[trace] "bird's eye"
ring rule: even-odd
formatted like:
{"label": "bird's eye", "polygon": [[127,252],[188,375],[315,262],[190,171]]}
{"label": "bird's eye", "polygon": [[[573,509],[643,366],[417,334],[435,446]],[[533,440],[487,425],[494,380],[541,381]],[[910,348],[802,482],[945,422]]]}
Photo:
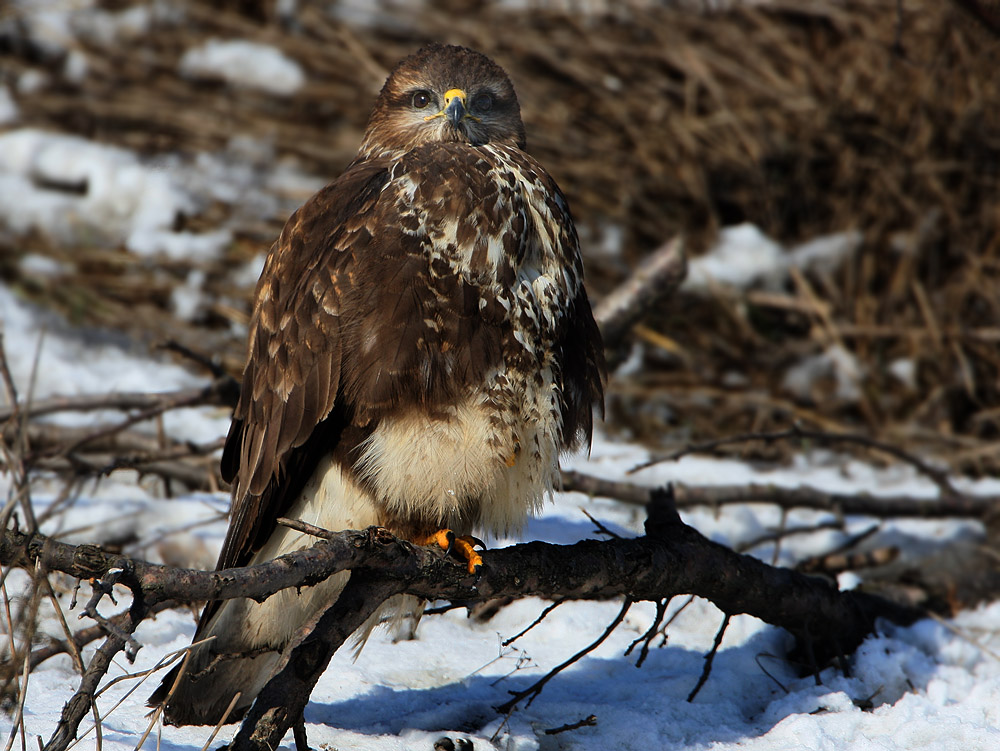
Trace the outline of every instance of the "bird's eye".
{"label": "bird's eye", "polygon": [[431,103],[431,93],[425,90],[419,90],[414,93],[412,97],[412,105],[414,108],[421,109],[425,108]]}
{"label": "bird's eye", "polygon": [[482,112],[486,112],[492,109],[494,102],[494,98],[492,94],[488,93],[479,93],[474,99],[472,103],[472,107],[475,111]]}

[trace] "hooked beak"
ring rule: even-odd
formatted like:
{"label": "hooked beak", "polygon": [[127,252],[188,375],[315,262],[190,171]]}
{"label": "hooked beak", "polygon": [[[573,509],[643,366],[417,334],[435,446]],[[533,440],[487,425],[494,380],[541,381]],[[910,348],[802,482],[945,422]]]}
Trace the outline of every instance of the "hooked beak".
{"label": "hooked beak", "polygon": [[465,106],[466,98],[465,92],[459,89],[452,89],[445,93],[445,104],[444,113],[446,118],[451,122],[453,126],[458,127],[461,122],[467,115]]}
{"label": "hooked beak", "polygon": [[469,114],[466,108],[466,94],[463,90],[455,88],[447,91],[444,97],[444,108],[439,112],[433,115],[426,116],[424,120],[429,121],[439,117],[445,117],[456,129],[466,119],[479,122],[479,118]]}

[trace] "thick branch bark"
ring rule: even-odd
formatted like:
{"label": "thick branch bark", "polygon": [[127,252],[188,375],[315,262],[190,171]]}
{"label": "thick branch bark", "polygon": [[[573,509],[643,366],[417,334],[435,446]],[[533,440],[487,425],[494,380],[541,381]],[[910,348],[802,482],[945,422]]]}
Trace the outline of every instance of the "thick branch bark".
{"label": "thick branch bark", "polygon": [[213,571],[178,569],[110,554],[88,545],[75,546],[39,536],[6,531],[0,543],[0,564],[30,567],[39,559],[44,567],[80,578],[101,578],[109,569],[130,566],[147,608],[167,598],[181,602],[246,597],[262,600],[280,589],[311,585],[340,570],[366,568],[390,580],[406,582],[401,591],[424,598],[478,601],[501,597],[539,596],[548,598],[603,599],[626,595],[635,600],[658,600],[678,594],[692,593],[711,600],[727,613],[748,613],[796,633],[804,622],[817,620],[809,631],[816,640],[835,633],[864,633],[874,617],[881,616],[898,621],[910,621],[919,614],[880,599],[836,591],[824,581],[767,564],[712,542],[685,524],[671,524],[658,533],[632,539],[586,540],[569,546],[535,542],[484,552],[484,570],[475,577],[433,548],[420,548],[381,534],[353,531],[336,533],[332,539],[257,566]]}
{"label": "thick branch bark", "polygon": [[276,748],[288,730],[302,715],[316,682],[326,669],[333,655],[384,601],[404,590],[403,581],[394,581],[367,569],[353,571],[339,599],[321,617],[314,628],[291,653],[283,670],[264,687],[246,716],[228,751],[250,749],[265,751]]}
{"label": "thick branch bark", "polygon": [[408,560],[392,568],[392,575],[411,569],[413,578],[394,579],[388,570],[363,572],[364,582],[346,604],[329,609],[311,635],[292,652],[284,669],[271,680],[250,711],[231,747],[231,751],[261,751],[276,747],[304,708],[314,685],[345,638],[389,595],[405,592],[426,598],[474,600],[497,597],[533,595],[581,599],[601,599],[623,595],[632,600],[658,601],[689,592],[709,599],[728,615],[747,613],[789,630],[818,663],[854,650],[872,630],[878,617],[909,624],[921,613],[866,594],[838,591],[825,581],[775,567],[712,542],[671,514],[658,513],[653,507],[646,536],[629,540],[583,541],[569,547],[536,542],[484,553],[484,571],[477,577],[468,577],[462,568],[437,562],[412,569]]}
{"label": "thick branch bark", "polygon": [[[113,567],[127,568],[146,609],[165,598],[186,601],[249,596],[259,600],[283,588],[313,584],[342,569],[355,570],[353,594],[323,616],[318,627],[290,656],[288,666],[261,695],[245,722],[234,749],[274,748],[303,709],[313,686],[335,651],[365,618],[392,594],[406,593],[429,599],[479,601],[491,598],[537,596],[552,598],[599,599],[626,596],[633,600],[659,601],[678,594],[695,594],[712,601],[727,614],[747,613],[790,631],[822,661],[842,652],[852,651],[871,630],[878,616],[906,624],[922,614],[867,594],[837,591],[824,580],[769,565],[712,542],[668,514],[660,521],[655,512],[644,537],[559,545],[535,542],[484,552],[484,570],[477,577],[433,548],[418,548],[380,532],[342,532],[307,549],[255,567],[210,572],[176,569],[108,554],[92,546],[74,546],[42,537],[6,531],[0,543],[0,564],[31,567],[39,558],[45,567],[83,578],[102,577]],[[64,714],[59,739],[70,738],[74,719]],[[67,706],[66,712],[81,716],[88,708],[82,700]],[[122,647],[111,637],[105,647],[116,652]]]}

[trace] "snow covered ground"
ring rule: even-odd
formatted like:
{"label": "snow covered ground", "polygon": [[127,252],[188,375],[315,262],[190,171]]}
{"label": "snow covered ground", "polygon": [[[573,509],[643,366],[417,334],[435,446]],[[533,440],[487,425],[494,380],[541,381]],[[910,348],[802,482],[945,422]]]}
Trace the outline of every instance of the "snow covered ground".
{"label": "snow covered ground", "polygon": [[[640,669],[624,651],[651,623],[653,605],[637,603],[605,644],[551,681],[536,701],[505,718],[491,709],[597,638],[620,610],[620,603],[566,603],[508,648],[500,643],[528,625],[548,603],[525,599],[505,608],[488,623],[471,622],[461,610],[423,619],[416,640],[395,643],[378,631],[355,663],[347,652],[336,656],[305,710],[309,736],[314,749],[431,749],[437,737],[470,738],[478,749],[753,749],[860,749],[962,751],[1000,748],[1000,601],[945,622],[924,621],[908,628],[886,626],[853,655],[850,678],[829,669],[816,680],[798,677],[781,659],[791,637],[746,615],[733,618],[708,682],[692,703],[687,701],[723,616],[712,605],[697,600],[680,614]],[[267,145],[234,140],[230,154],[203,154],[189,161],[168,153],[152,161],[115,146],[21,128],[10,89],[0,89],[0,232],[40,231],[58,240],[82,236],[149,258],[188,258],[219,253],[230,240],[230,226],[199,234],[174,230],[174,217],[211,201],[244,202],[248,214],[275,212],[279,195],[317,187],[322,181],[279,164],[268,169]],[[11,369],[23,394],[35,372],[34,395],[169,390],[203,384],[201,379],[110,333],[80,330],[26,305],[0,283],[0,318]],[[75,542],[136,534],[135,549],[150,559],[181,555],[210,567],[224,534],[227,496],[201,493],[164,499],[157,486],[122,470],[102,482],[83,485],[76,503],[46,524],[45,531]],[[629,477],[640,482],[811,484],[824,490],[935,496],[935,486],[903,466],[880,469],[818,451],[783,469],[760,469],[739,462],[690,457]],[[133,666],[119,658],[99,698],[100,738],[90,718],[82,726],[78,749],[132,750],[148,726],[144,702],[159,677],[133,677],[189,643],[195,621],[190,613],[169,612],[143,624],[136,635],[143,646]],[[787,255],[753,226],[726,230],[717,249],[692,267],[691,288],[774,283],[793,265],[838,263],[857,243],[853,234],[822,239]],[[44,48],[68,49],[75,34],[103,34],[122,40],[170,5],[156,2],[146,11],[76,13],[89,2],[17,0],[29,34]],[[540,517],[529,522],[520,539],[568,543],[597,535],[582,508],[620,535],[642,534],[643,511],[611,500],[560,492]],[[24,712],[27,746],[49,737],[78,680],[69,657],[60,655],[30,674]],[[684,519],[710,537],[733,546],[753,539],[780,523],[777,509],[758,505],[689,512]],[[617,480],[648,456],[645,449],[597,436],[591,457],[569,457],[566,466]],[[187,74],[220,78],[240,86],[245,47],[212,43],[190,52]],[[202,442],[225,435],[229,418],[224,410],[201,409],[172,412],[163,426],[174,437]],[[779,562],[786,564],[827,549],[871,525],[872,519],[848,518],[846,530],[794,536],[783,543]],[[921,539],[929,544],[976,532],[975,524],[899,521],[883,525],[883,539]],[[156,727],[141,748],[192,751],[204,748],[211,729]],[[298,81],[298,73],[281,55],[254,50],[254,61],[272,61],[250,81],[266,90],[270,78]],[[851,388],[852,364],[833,351],[810,371],[789,375],[806,382],[825,367]],[[32,492],[39,511],[55,500],[59,486],[40,477]],[[795,512],[787,523],[806,527],[829,517],[821,513]],[[26,578],[13,571],[5,583],[16,605]],[[50,259],[29,255],[24,261],[39,275],[53,271]],[[971,492],[1000,493],[1000,481],[964,482]],[[16,83],[19,96],[41,83],[27,70]],[[43,632],[61,635],[51,611],[43,609]],[[11,736],[12,716],[0,713],[0,744]],[[548,734],[593,714],[596,725]],[[8,498],[10,477],[0,474],[0,498]],[[235,732],[230,725],[210,745],[216,748]],[[762,546],[752,552],[770,561],[773,549]],[[58,186],[85,186],[84,192],[51,189]],[[72,416],[75,425],[101,416]],[[177,300],[179,312],[197,303]]]}
{"label": "snow covered ground", "polygon": [[[651,624],[652,604],[636,604],[618,629],[602,646],[550,682],[535,702],[504,719],[491,709],[597,638],[620,610],[619,602],[565,603],[512,646],[500,644],[532,621],[547,604],[533,599],[512,604],[487,623],[472,623],[461,610],[423,619],[416,640],[396,643],[377,631],[357,661],[339,653],[318,685],[305,715],[310,739],[316,749],[430,749],[438,737],[471,738],[477,748],[602,750],[611,748],[894,749],[970,750],[1000,748],[1000,603],[962,614],[951,623],[925,621],[908,628],[886,626],[855,653],[849,678],[826,669],[818,686],[812,678],[800,678],[780,659],[791,637],[748,616],[734,617],[707,684],[692,703],[687,702],[722,616],[711,604],[697,600],[669,626],[667,644],[653,649],[641,669],[622,653]],[[123,471],[97,485],[86,485],[75,505],[45,528],[77,541],[121,531],[137,531],[144,556],[158,558],[164,540],[209,563],[224,535],[225,495],[197,494],[167,499]],[[120,388],[173,389],[196,383],[196,377],[110,342],[94,345],[93,334],[50,324],[42,346],[36,395],[63,390],[74,381],[82,392]],[[635,475],[641,481],[809,483],[828,490],[872,489],[876,492],[934,495],[934,487],[905,468],[877,469],[820,452],[789,468],[765,471],[737,462],[691,457]],[[133,750],[148,724],[144,702],[157,677],[112,680],[149,669],[169,653],[187,646],[195,623],[190,613],[168,612],[142,625],[136,635],[143,647],[134,666],[119,658],[99,699],[102,748],[111,751]],[[582,508],[620,534],[641,534],[643,511],[609,500],[561,492],[521,537],[567,543],[596,535]],[[48,738],[77,682],[70,658],[62,655],[45,663],[30,676],[24,714],[27,733]],[[8,290],[0,288],[0,313],[14,376],[25,389],[44,315],[20,303]],[[686,520],[714,539],[735,545],[778,523],[778,512],[763,505],[686,513]],[[591,457],[569,457],[567,466],[615,479],[648,456],[644,449],[597,436]],[[228,416],[217,410],[191,410],[176,414],[166,427],[173,435],[205,439],[225,433]],[[156,727],[142,747],[197,751],[205,744],[211,729]],[[910,521],[885,525],[884,535],[902,532],[936,541],[971,531],[967,524]],[[791,537],[783,546],[783,562],[833,546],[844,532]],[[39,510],[51,501],[57,488],[42,481],[33,496]],[[546,732],[594,714],[598,724],[552,735]],[[77,748],[97,748],[97,735],[86,721]],[[792,513],[790,526],[816,523],[824,514]],[[968,489],[996,493],[998,481],[981,481]],[[7,581],[12,596],[25,579],[14,572]],[[849,519],[848,533],[865,528],[871,520]],[[0,716],[0,733],[10,734],[12,718]],[[49,616],[43,631],[59,635],[57,623]],[[213,744],[229,738],[236,726],[227,726]],[[79,367],[85,347],[87,367]],[[770,549],[755,551],[769,559]]]}

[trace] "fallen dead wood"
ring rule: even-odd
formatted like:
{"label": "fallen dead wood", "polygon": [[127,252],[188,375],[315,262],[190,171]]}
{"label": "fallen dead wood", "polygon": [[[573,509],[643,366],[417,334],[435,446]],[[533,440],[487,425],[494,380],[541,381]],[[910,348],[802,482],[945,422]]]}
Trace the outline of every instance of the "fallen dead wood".
{"label": "fallen dead wood", "polygon": [[[925,518],[982,518],[999,507],[1000,497],[992,495],[975,495],[959,494],[934,498],[923,498],[912,496],[831,493],[807,486],[787,487],[765,484],[695,486],[682,483],[671,483],[677,507],[719,506],[741,503],[769,503],[786,509],[803,508],[828,511],[839,514],[856,514],[883,518],[902,517]],[[646,505],[657,489],[625,481],[607,480],[575,471],[562,471],[563,489],[611,498],[634,505]]]}
{"label": "fallen dead wood", "polygon": [[158,413],[182,407],[199,406],[233,406],[238,399],[239,383],[230,377],[222,376],[203,387],[170,392],[151,393],[143,392],[125,392],[98,394],[86,394],[70,396],[55,396],[42,400],[35,400],[28,404],[0,406],[0,424],[7,422],[16,414],[33,418],[64,412],[87,412],[103,410],[142,410],[145,419]]}
{"label": "fallen dead wood", "polygon": [[41,536],[5,531],[0,548],[0,564],[33,568],[37,560],[46,569],[107,583],[108,577],[132,590],[133,600],[129,618],[120,619],[92,662],[75,697],[67,705],[59,727],[45,748],[50,751],[67,747],[90,704],[88,699],[115,654],[125,648],[139,622],[158,602],[247,597],[262,599],[282,588],[308,586],[340,570],[351,569],[353,586],[322,618],[314,631],[290,654],[288,665],[261,694],[231,748],[250,749],[274,747],[300,715],[314,684],[337,648],[386,598],[401,592],[432,600],[445,599],[472,602],[501,597],[537,596],[564,599],[604,599],[618,597],[659,602],[678,594],[694,594],[710,600],[728,615],[748,613],[787,630],[796,637],[802,654],[813,654],[817,665],[854,649],[873,629],[877,617],[908,624],[922,613],[867,594],[838,591],[823,580],[769,565],[716,544],[678,520],[666,494],[655,494],[643,538],[580,542],[566,546],[535,542],[485,552],[483,571],[475,577],[433,548],[420,548],[394,538],[381,530],[338,533],[310,548],[255,567],[211,572],[175,569],[104,552],[93,546],[74,546]]}
{"label": "fallen dead wood", "polygon": [[595,306],[594,315],[600,325],[608,356],[608,368],[611,372],[623,360],[627,350],[622,346],[623,342],[628,342],[631,329],[658,304],[675,292],[686,276],[687,266],[683,240],[678,237],[666,243],[644,260],[628,278],[607,295]]}

